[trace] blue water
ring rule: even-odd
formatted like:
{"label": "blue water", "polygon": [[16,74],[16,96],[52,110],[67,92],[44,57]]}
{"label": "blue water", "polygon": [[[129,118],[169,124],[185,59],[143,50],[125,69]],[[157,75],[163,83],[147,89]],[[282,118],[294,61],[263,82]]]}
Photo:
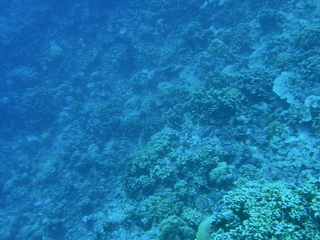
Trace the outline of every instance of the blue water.
{"label": "blue water", "polygon": [[320,160],[319,155],[320,129],[320,2],[310,0],[277,0],[259,1],[213,0],[113,1],[85,0],[62,1],[0,0],[0,227],[0,240],[133,240],[308,239],[320,239]]}

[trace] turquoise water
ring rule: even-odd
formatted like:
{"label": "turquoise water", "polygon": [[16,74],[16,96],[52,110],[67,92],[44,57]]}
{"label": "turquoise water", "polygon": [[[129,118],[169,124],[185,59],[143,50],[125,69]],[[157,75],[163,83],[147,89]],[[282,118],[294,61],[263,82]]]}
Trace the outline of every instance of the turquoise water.
{"label": "turquoise water", "polygon": [[205,0],[116,1],[82,0],[62,1],[0,0],[0,240],[209,240],[320,239],[320,49],[320,2],[313,0],[269,1],[249,0]]}

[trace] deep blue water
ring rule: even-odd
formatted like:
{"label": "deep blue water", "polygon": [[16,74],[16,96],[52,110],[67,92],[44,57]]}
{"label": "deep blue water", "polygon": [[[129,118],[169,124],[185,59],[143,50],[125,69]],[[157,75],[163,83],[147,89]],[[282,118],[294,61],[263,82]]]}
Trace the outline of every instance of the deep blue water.
{"label": "deep blue water", "polygon": [[303,239],[320,239],[319,135],[320,130],[320,2],[311,0],[244,0],[204,0],[118,1],[82,0],[62,1],[0,0],[0,239],[7,240],[134,240]]}

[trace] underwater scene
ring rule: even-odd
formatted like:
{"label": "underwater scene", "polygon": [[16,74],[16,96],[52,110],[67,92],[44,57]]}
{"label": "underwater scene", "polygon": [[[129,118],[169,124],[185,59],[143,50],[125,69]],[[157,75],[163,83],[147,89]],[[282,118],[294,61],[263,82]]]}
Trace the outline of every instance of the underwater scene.
{"label": "underwater scene", "polygon": [[306,240],[320,240],[320,0],[314,0],[46,0],[0,0],[0,240]]}

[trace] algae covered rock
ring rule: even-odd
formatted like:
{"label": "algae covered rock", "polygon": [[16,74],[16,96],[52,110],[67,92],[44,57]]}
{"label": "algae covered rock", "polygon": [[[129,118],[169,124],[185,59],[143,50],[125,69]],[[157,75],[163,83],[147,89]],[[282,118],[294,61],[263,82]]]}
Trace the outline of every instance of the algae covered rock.
{"label": "algae covered rock", "polygon": [[209,180],[212,185],[216,186],[220,186],[223,184],[227,184],[232,182],[233,177],[232,173],[234,168],[233,166],[229,165],[225,162],[219,162],[217,166],[210,171],[209,176]]}
{"label": "algae covered rock", "polygon": [[199,224],[198,229],[196,234],[197,240],[209,240],[210,236],[210,234],[212,231],[212,226],[211,226],[213,218],[211,217],[213,216],[208,216],[210,217],[207,217]]}
{"label": "algae covered rock", "polygon": [[170,216],[162,221],[160,225],[160,239],[163,240],[194,240],[195,236],[195,232],[192,228],[188,227],[184,221],[179,217],[175,216]]}

